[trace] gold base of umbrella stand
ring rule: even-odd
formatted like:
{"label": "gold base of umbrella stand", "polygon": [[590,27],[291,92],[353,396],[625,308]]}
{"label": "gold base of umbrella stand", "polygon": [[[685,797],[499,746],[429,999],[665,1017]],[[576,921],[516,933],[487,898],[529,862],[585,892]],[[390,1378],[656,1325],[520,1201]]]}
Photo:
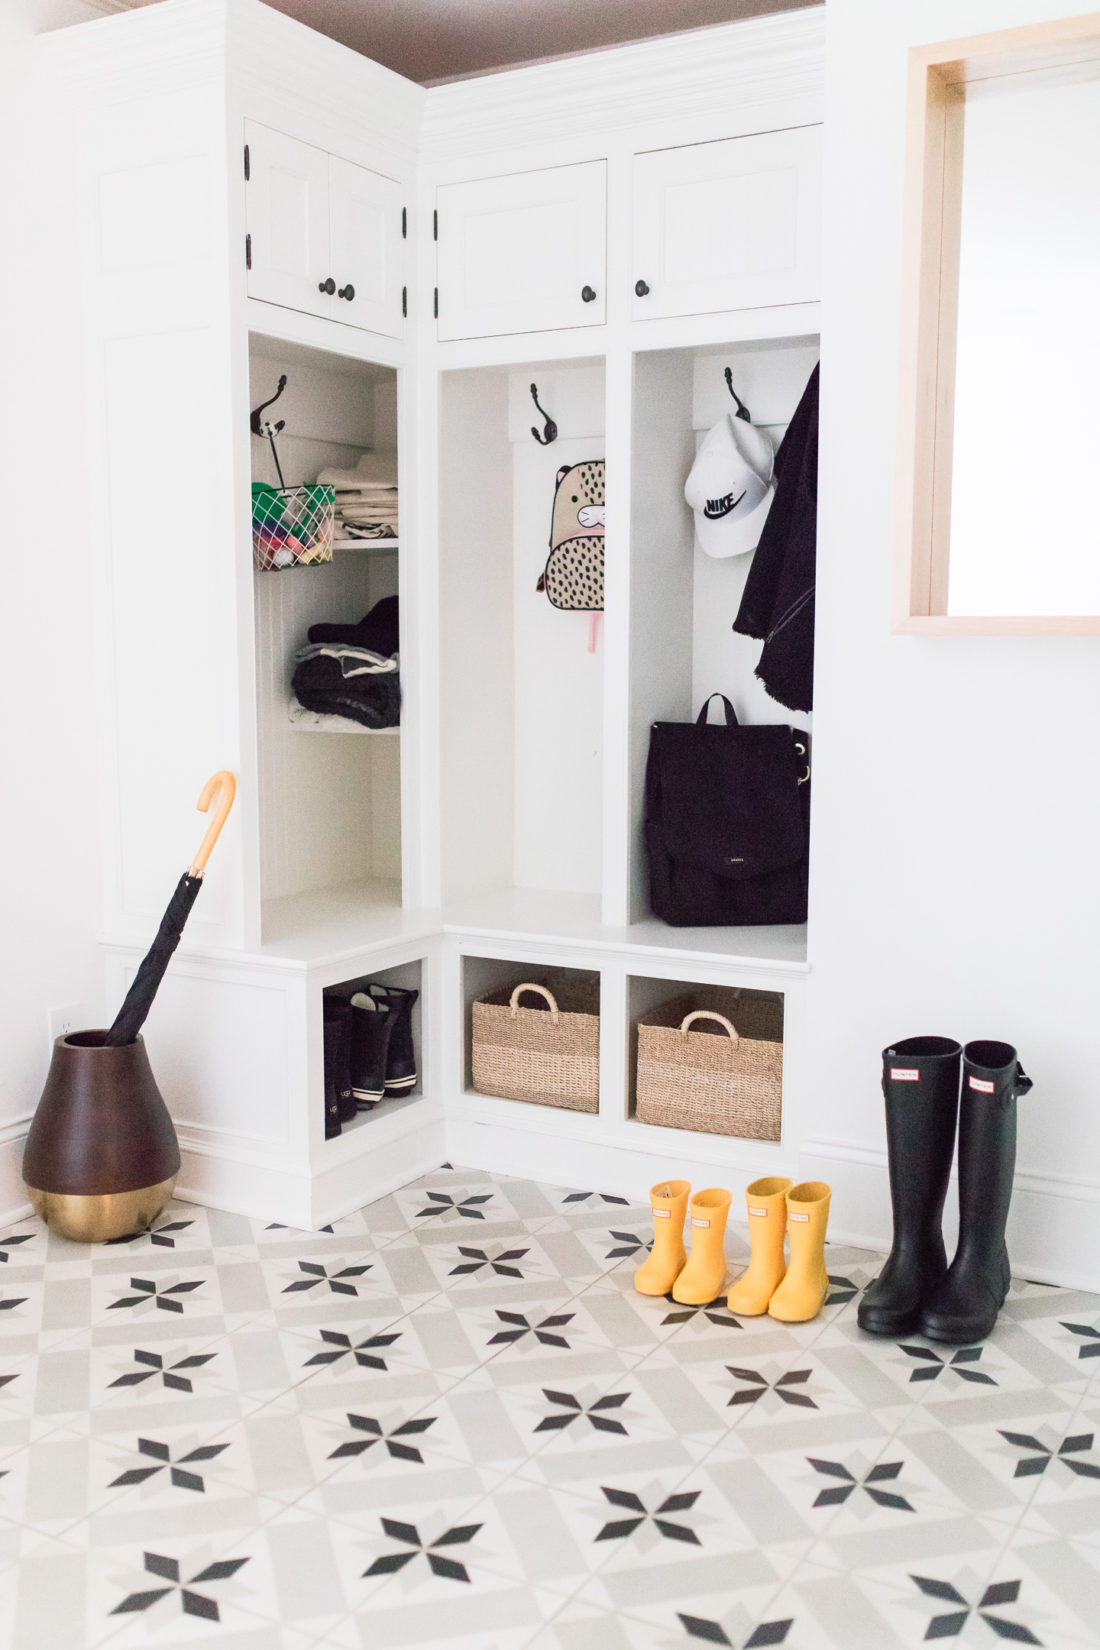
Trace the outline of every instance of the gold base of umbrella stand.
{"label": "gold base of umbrella stand", "polygon": [[26,1192],[35,1212],[51,1230],[72,1241],[83,1243],[101,1243],[142,1232],[151,1227],[171,1199],[176,1179],[175,1175],[153,1185],[124,1192],[99,1195],[79,1195],[42,1191],[27,1185]]}

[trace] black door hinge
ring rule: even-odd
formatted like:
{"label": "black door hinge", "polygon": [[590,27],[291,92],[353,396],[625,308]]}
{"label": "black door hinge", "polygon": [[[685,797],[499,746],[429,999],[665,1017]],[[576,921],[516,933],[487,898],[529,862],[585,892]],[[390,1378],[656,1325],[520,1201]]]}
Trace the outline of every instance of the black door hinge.
{"label": "black door hinge", "polygon": [[246,269],[251,270],[252,265],[252,244],[251,235],[249,232],[246,236]]}
{"label": "black door hinge", "polygon": [[402,207],[402,229],[401,231],[403,239],[407,238],[407,207]]}
{"label": "black door hinge", "polygon": [[438,209],[433,210],[433,240],[438,241]]}
{"label": "black door hinge", "polygon": [[246,181],[250,181],[250,148],[247,143],[244,147],[244,176]]}
{"label": "black door hinge", "polygon": [[402,311],[403,317],[407,317],[408,313],[408,291],[407,286],[404,286],[402,290]]}
{"label": "black door hinge", "polygon": [[439,290],[437,286],[434,290],[434,298],[433,313],[435,318],[438,318],[439,312]]}

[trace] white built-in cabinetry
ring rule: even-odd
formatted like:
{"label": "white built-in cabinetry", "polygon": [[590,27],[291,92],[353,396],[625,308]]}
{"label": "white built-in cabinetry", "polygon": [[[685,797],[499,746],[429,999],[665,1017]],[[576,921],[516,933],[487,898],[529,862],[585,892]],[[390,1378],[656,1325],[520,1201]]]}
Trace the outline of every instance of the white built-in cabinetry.
{"label": "white built-in cabinetry", "polygon": [[[804,1104],[804,929],[672,930],[646,913],[640,796],[651,720],[692,717],[706,692],[724,690],[748,720],[791,720],[754,682],[755,645],[731,634],[747,564],[701,556],[681,489],[698,440],[728,404],[725,368],[757,420],[781,436],[818,352],[817,173],[821,110],[821,18],[806,11],[424,91],[252,0],[166,0],[42,42],[67,107],[80,173],[94,550],[99,573],[106,958],[111,999],[121,994],[193,842],[194,795],[210,770],[236,770],[239,800],[149,1024],[148,1045],[182,1140],[183,1194],[303,1226],[321,1223],[451,1159],[637,1193],[655,1178],[793,1172]],[[786,1045],[783,1139],[778,1145],[652,1128],[633,1117],[633,1020],[684,985],[732,984],[783,995]],[[583,1116],[473,1094],[469,1082],[469,1011],[478,988],[550,966],[599,972],[602,1022],[600,1112]],[[401,524],[394,542],[338,547],[330,565],[258,573],[251,557],[250,484],[276,478],[248,414],[287,374],[280,453],[289,482],[376,453],[398,465]],[[323,1138],[322,992],[374,977],[417,986],[422,1072],[416,1094]],[[392,594],[401,598],[401,727],[378,736],[294,716],[289,657],[317,619],[353,620]],[[554,480],[560,466],[598,457],[608,463],[606,609],[594,640],[588,615],[558,612],[535,588],[547,554]],[[531,384],[560,433],[550,447],[535,441]]]}

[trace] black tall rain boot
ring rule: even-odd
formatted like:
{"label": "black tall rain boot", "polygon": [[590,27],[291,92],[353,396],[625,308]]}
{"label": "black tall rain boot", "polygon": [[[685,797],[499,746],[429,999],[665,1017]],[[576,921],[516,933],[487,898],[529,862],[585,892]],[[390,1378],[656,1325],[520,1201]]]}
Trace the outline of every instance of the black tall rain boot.
{"label": "black tall rain boot", "polygon": [[899,1337],[913,1332],[919,1322],[922,1306],[948,1270],[942,1231],[942,1217],[954,1148],[962,1048],[954,1039],[928,1036],[904,1039],[883,1051],[882,1087],[885,1101],[889,1176],[894,1228],[893,1245],[884,1269],[866,1291],[857,1309],[858,1326],[871,1334]]}
{"label": "black tall rain boot", "polygon": [[332,1138],[341,1134],[342,1123],[355,1116],[355,1105],[351,1090],[350,1069],[351,1035],[350,1010],[347,1004],[326,997],[323,1001],[323,1046],[325,1101],[325,1138]]}
{"label": "black tall rain boot", "polygon": [[367,992],[357,992],[350,998],[350,1011],[352,1015],[352,1045],[351,1074],[354,1103],[359,1111],[371,1111],[382,1099],[386,1090],[386,1076],[391,1036],[395,1022],[395,1015],[386,1002],[377,1000]]}
{"label": "black tall rain boot", "polygon": [[372,983],[367,989],[379,1005],[385,1005],[389,1008],[392,1020],[386,1063],[384,1098],[400,1098],[410,1094],[418,1080],[412,1026],[412,1009],[420,994],[414,989]]}
{"label": "black tall rain boot", "polygon": [[987,1040],[967,1043],[963,1053],[963,1072],[959,1116],[959,1241],[956,1254],[942,1282],[932,1291],[921,1313],[920,1331],[930,1339],[949,1344],[966,1344],[981,1340],[991,1334],[1012,1280],[1004,1235],[1012,1190],[1016,1147],[1017,1099],[1033,1087],[1018,1061],[1015,1048],[1005,1043]]}

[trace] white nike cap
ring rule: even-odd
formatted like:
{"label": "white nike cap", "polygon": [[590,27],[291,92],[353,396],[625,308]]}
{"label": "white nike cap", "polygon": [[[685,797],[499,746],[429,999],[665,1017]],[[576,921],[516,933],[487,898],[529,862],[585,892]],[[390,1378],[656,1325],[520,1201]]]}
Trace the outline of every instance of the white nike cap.
{"label": "white nike cap", "polygon": [[748,421],[728,413],[709,430],[699,449],[685,486],[684,497],[695,514],[695,528],[700,548],[714,558],[724,558],[755,550],[773,495],[774,446],[766,433]]}

